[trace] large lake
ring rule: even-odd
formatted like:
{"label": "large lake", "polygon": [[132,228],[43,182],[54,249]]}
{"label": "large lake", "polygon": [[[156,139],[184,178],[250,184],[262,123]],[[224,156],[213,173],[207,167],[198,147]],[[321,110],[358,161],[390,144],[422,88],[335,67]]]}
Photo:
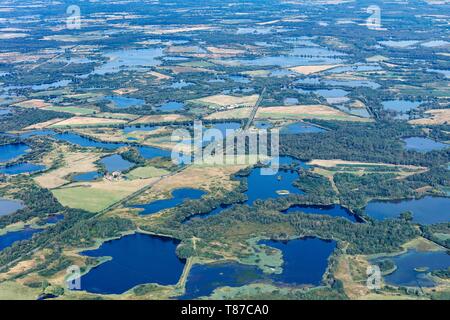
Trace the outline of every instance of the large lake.
{"label": "large lake", "polygon": [[13,213],[25,207],[23,205],[20,201],[5,199],[1,199],[0,197],[0,216],[8,215]]}
{"label": "large lake", "polygon": [[394,272],[388,275],[384,276],[385,281],[390,284],[401,286],[411,286],[416,287],[420,286],[425,287],[430,287],[435,285],[434,281],[426,274],[432,271],[447,269],[450,265],[450,255],[445,251],[422,252],[414,250],[409,250],[408,252],[394,257],[383,257],[372,260],[372,263],[379,261],[388,259],[394,262],[397,268]]}
{"label": "large lake", "polygon": [[404,141],[406,144],[405,148],[408,150],[411,150],[420,152],[424,153],[435,150],[441,150],[450,147],[448,144],[441,143],[428,138],[416,137],[405,138]]}
{"label": "large lake", "polygon": [[42,229],[38,229],[26,228],[25,229],[18,231],[9,232],[3,235],[0,235],[0,250],[2,250],[12,245],[16,242],[18,241],[31,239],[33,235],[34,234],[42,231]]}
{"label": "large lake", "polygon": [[7,162],[14,159],[19,157],[19,156],[23,155],[30,149],[26,144],[22,143],[16,143],[12,144],[0,145],[0,162]]}
{"label": "large lake", "polygon": [[186,200],[191,200],[200,199],[205,193],[204,191],[195,189],[183,188],[185,189],[178,189],[172,191],[172,196],[170,199],[166,199],[154,201],[147,204],[139,205],[135,205],[131,207],[134,208],[143,209],[139,214],[144,215],[154,214],[161,211],[166,209],[175,207],[181,204]]}
{"label": "large lake", "polygon": [[264,274],[258,267],[245,265],[234,262],[230,262],[201,265],[194,265],[189,274],[186,285],[186,293],[179,299],[193,299],[209,295],[216,289],[222,287],[238,287],[249,284],[253,282],[272,282],[293,285],[319,285],[326,270],[329,257],[336,247],[336,243],[332,241],[326,241],[315,238],[305,238],[286,241],[280,241],[264,240],[259,243],[269,247],[279,249],[282,253],[283,262],[281,274]]}
{"label": "large lake", "polygon": [[100,248],[95,250],[85,251],[82,254],[91,257],[111,257],[112,259],[96,267],[91,270],[81,278],[81,289],[94,293],[109,294],[120,294],[140,284],[151,283],[156,283],[162,285],[173,285],[177,283],[182,273],[185,262],[177,257],[175,251],[179,242],[173,239],[157,236],[136,233],[132,235],[128,235],[116,240],[109,241],[102,244]]}
{"label": "large lake", "polygon": [[402,212],[411,211],[413,214],[413,221],[424,225],[450,221],[450,198],[446,197],[437,197],[428,196],[419,199],[392,201],[372,201],[366,206],[365,211],[368,215],[378,220],[382,220],[392,218],[398,218]]}

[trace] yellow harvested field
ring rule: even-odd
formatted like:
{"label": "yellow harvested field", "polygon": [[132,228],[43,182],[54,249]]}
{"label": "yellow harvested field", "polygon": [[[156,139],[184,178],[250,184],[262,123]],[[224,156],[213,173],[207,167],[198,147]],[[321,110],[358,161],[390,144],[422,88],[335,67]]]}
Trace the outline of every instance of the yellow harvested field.
{"label": "yellow harvested field", "polygon": [[191,26],[174,28],[170,28],[164,29],[160,28],[144,32],[150,34],[165,35],[178,33],[185,32],[198,31],[214,29],[214,27],[206,25],[198,25],[196,26]]}
{"label": "yellow harvested field", "polygon": [[43,129],[47,127],[55,124],[64,120],[65,119],[60,118],[57,118],[53,119],[43,122],[28,126],[29,127],[24,128],[24,130],[38,130]]}
{"label": "yellow harvested field", "polygon": [[302,66],[292,67],[288,69],[290,70],[304,75],[308,75],[320,72],[334,68],[340,66],[338,65],[312,65],[310,66]]}
{"label": "yellow harvested field", "polygon": [[112,181],[106,180],[88,183],[73,183],[63,188],[53,189],[52,192],[59,202],[63,205],[72,208],[82,209],[92,212],[98,212],[105,209],[122,200],[143,188],[159,180],[156,178],[151,178],[149,179],[123,180],[117,181]]}
{"label": "yellow harvested field", "polygon": [[215,95],[193,100],[191,101],[205,104],[210,105],[214,105],[222,107],[242,107],[251,106],[255,105],[260,95],[242,96],[242,97],[227,95]]}
{"label": "yellow harvested field", "polygon": [[128,94],[138,91],[138,89],[134,88],[123,88],[114,90],[112,91],[116,94],[122,95],[127,94]]}
{"label": "yellow harvested field", "polygon": [[[363,122],[370,121],[370,119],[362,118],[350,115],[328,106],[322,105],[299,105],[297,106],[287,106],[265,107],[260,107],[256,115],[256,119],[291,120],[314,119],[353,121],[359,121]],[[252,108],[246,107],[248,108],[241,108],[233,110],[229,110],[216,112],[206,117],[206,119],[244,119],[248,118],[251,112]]]}
{"label": "yellow harvested field", "polygon": [[409,122],[409,123],[417,125],[437,125],[446,124],[450,123],[450,109],[434,109],[424,112],[430,117],[428,118],[415,119],[410,121]]}
{"label": "yellow harvested field", "polygon": [[127,123],[127,121],[119,119],[112,119],[92,117],[84,117],[77,116],[70,118],[53,125],[50,127],[62,127],[85,126],[97,126],[117,124]]}
{"label": "yellow harvested field", "polygon": [[224,48],[214,47],[207,47],[207,50],[212,53],[217,54],[228,56],[233,56],[243,54],[245,53],[245,50],[237,49]]}
{"label": "yellow harvested field", "polygon": [[353,165],[372,166],[378,166],[399,167],[413,169],[426,169],[425,167],[421,167],[409,165],[398,165],[383,163],[357,162],[359,161],[347,161],[338,159],[328,160],[320,160],[316,159],[309,162],[307,163],[310,165],[325,167],[329,168],[331,167],[335,167],[339,165],[345,165],[349,166]]}
{"label": "yellow harvested field", "polygon": [[53,105],[49,103],[48,103],[43,100],[39,99],[32,99],[24,101],[14,104],[12,105],[15,106],[26,108],[43,108],[50,107]]}
{"label": "yellow harvested field", "polygon": [[178,114],[164,114],[160,115],[154,115],[144,116],[132,122],[131,124],[142,124],[152,123],[173,122],[183,122],[191,120],[191,118]]}
{"label": "yellow harvested field", "polygon": [[59,187],[66,184],[70,182],[64,178],[69,175],[75,173],[81,173],[95,171],[98,169],[94,163],[95,162],[100,159],[100,154],[89,153],[81,152],[70,152],[68,153],[64,153],[64,165],[59,168],[45,173],[34,178],[34,179],[41,187],[51,189]]}
{"label": "yellow harvested field", "polygon": [[168,80],[172,78],[172,77],[169,76],[155,71],[151,71],[147,73],[147,75],[152,76],[157,78],[157,80]]}

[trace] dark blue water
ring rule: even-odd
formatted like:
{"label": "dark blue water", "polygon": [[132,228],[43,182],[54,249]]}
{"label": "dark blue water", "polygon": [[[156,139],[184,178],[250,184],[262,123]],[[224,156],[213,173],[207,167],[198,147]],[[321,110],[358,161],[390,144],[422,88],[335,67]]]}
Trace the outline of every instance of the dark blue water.
{"label": "dark blue water", "polygon": [[23,162],[25,163],[21,163],[10,166],[4,167],[6,166],[0,167],[0,173],[10,175],[20,174],[27,173],[32,173],[44,170],[46,167],[43,165],[38,165],[31,163]]}
{"label": "dark blue water", "polygon": [[293,134],[312,133],[317,133],[324,132],[325,130],[321,128],[308,124],[300,122],[296,123],[294,123],[286,126],[281,129],[281,134]]}
{"label": "dark blue water", "polygon": [[10,111],[12,110],[4,108],[0,108],[0,116],[6,115],[12,112]]}
{"label": "dark blue water", "polygon": [[292,194],[303,194],[304,192],[293,186],[293,182],[299,178],[297,172],[293,171],[279,170],[276,175],[261,175],[261,168],[255,168],[247,178],[248,189],[245,193],[249,199],[245,203],[251,206],[257,199],[266,200],[264,199],[277,198],[283,196],[278,194],[276,191],[285,190]]}
{"label": "dark blue water", "polygon": [[412,150],[424,153],[435,150],[439,150],[447,148],[449,148],[449,145],[435,141],[431,139],[418,137],[413,137],[409,138],[403,139],[406,144],[406,149],[408,150]]}
{"label": "dark blue water", "polygon": [[151,283],[156,283],[162,285],[173,285],[177,283],[182,273],[185,262],[177,257],[175,251],[179,241],[164,237],[141,234],[137,233],[132,235],[125,236],[118,240],[106,241],[99,249],[83,252],[84,255],[92,257],[102,257],[109,256],[113,259],[104,263],[93,269],[81,278],[81,289],[94,293],[109,294],[120,294],[140,284]]}
{"label": "dark blue water", "polygon": [[418,102],[405,100],[387,100],[389,101],[384,101],[382,102],[384,110],[385,109],[400,112],[405,112],[409,111],[418,107],[422,102]]}
{"label": "dark blue water", "polygon": [[55,224],[60,221],[64,219],[64,215],[62,214],[58,214],[56,215],[52,215],[47,218],[46,218],[45,222],[48,224]]}
{"label": "dark blue water", "polygon": [[164,112],[170,112],[183,110],[184,106],[184,103],[171,101],[173,102],[167,102],[160,106],[159,110],[163,111]]}
{"label": "dark blue water", "polygon": [[[398,268],[393,273],[386,276],[384,278],[387,283],[400,286],[411,286],[418,287],[416,286],[429,287],[436,285],[427,275],[427,273],[432,271],[446,269],[450,266],[450,255],[445,251],[421,252],[414,250],[410,250],[406,253],[393,257],[384,257],[373,260],[372,262],[388,259],[393,261]],[[427,268],[426,272],[419,272],[415,270],[417,268]]]}
{"label": "dark blue water", "polygon": [[239,287],[264,278],[261,270],[254,266],[249,266],[236,263],[216,263],[218,264],[198,265],[194,265],[191,269],[186,284],[186,290],[184,295],[177,298],[182,299],[194,299],[200,297],[209,295],[217,288],[226,286],[231,287]]}
{"label": "dark blue water", "polygon": [[131,126],[128,126],[124,127],[123,132],[126,133],[130,133],[136,131],[148,131],[150,132],[160,128],[159,126],[140,125],[135,125]]}
{"label": "dark blue water", "polygon": [[130,168],[134,166],[134,164],[133,163],[126,160],[120,155],[115,154],[101,159],[100,162],[105,167],[108,172],[110,172],[121,171],[119,172],[125,171]]}
{"label": "dark blue water", "polygon": [[178,299],[193,299],[205,296],[209,296],[215,289],[222,287],[240,287],[258,281],[282,283],[292,285],[319,285],[326,270],[328,263],[328,259],[336,247],[335,241],[326,241],[315,238],[303,238],[286,242],[266,240],[260,241],[260,243],[282,251],[283,261],[283,270],[281,274],[264,274],[260,269],[255,266],[250,266],[232,262],[201,265],[194,265],[189,274],[186,284],[186,292]]}
{"label": "dark blue water", "polygon": [[15,242],[23,240],[27,240],[32,238],[33,234],[43,231],[44,230],[37,229],[28,228],[18,231],[9,232],[3,235],[0,235],[0,250],[2,250],[14,244]]}
{"label": "dark blue water", "polygon": [[312,214],[326,215],[334,217],[343,217],[353,222],[357,222],[358,221],[355,215],[354,215],[347,209],[339,205],[321,206],[296,205],[295,205],[282,212],[288,214],[290,213],[303,212],[303,213]]}
{"label": "dark blue water", "polygon": [[12,144],[0,145],[0,162],[7,162],[20,156],[25,154],[27,150],[31,149],[25,144],[23,143],[16,143]]}
{"label": "dark blue water", "polygon": [[411,211],[413,214],[413,221],[424,225],[450,221],[450,197],[438,197],[426,196],[426,197],[419,199],[395,201],[371,201],[365,209],[366,214],[378,220],[383,220],[391,218],[398,218],[402,212]]}
{"label": "dark blue water", "polygon": [[110,150],[114,150],[124,146],[126,145],[123,143],[117,143],[99,142],[79,135],[74,133],[59,133],[61,134],[56,134],[54,137],[58,140],[64,141],[81,146],[82,147],[89,147],[102,148]]}
{"label": "dark blue water", "polygon": [[146,147],[138,147],[138,150],[141,156],[146,159],[149,159],[157,157],[171,157],[171,151],[157,148],[148,146],[144,146]]}
{"label": "dark blue water", "polygon": [[127,108],[135,106],[142,106],[145,102],[144,100],[140,99],[126,97],[120,96],[107,96],[105,98],[114,103],[115,107],[120,108]]}
{"label": "dark blue water", "polygon": [[21,133],[19,136],[24,139],[34,136],[50,136],[55,134],[55,132],[51,130],[31,130],[33,131],[28,131],[24,133]]}
{"label": "dark blue water", "polygon": [[[248,189],[245,193],[249,199],[242,204],[252,205],[254,201],[258,199],[265,200],[271,198],[275,198],[283,196],[278,194],[276,191],[281,190],[288,190],[290,193],[303,194],[303,191],[293,186],[292,183],[298,179],[298,175],[295,171],[287,170],[280,170],[276,175],[262,176],[260,168],[254,168],[251,173],[247,178]],[[303,162],[292,157],[286,156],[279,156],[279,165],[293,165],[297,169],[301,167],[306,169],[310,167]],[[223,205],[216,208],[207,214],[195,215],[189,217],[182,223],[185,223],[195,218],[204,219],[219,214],[223,211],[233,206],[233,204]]]}
{"label": "dark blue water", "polygon": [[304,284],[319,285],[328,265],[328,259],[336,247],[336,241],[327,241],[316,238],[308,238],[285,241],[264,240],[259,242],[270,247],[276,248],[282,251],[284,264],[282,265],[283,270],[281,274],[275,274],[270,277],[275,281],[290,284],[300,285]]}
{"label": "dark blue water", "polygon": [[92,172],[90,172],[78,174],[74,176],[73,176],[72,180],[76,182],[82,182],[93,181],[97,179],[101,176],[98,172],[94,171]]}
{"label": "dark blue water", "polygon": [[144,209],[139,214],[144,215],[154,214],[163,210],[177,206],[181,204],[186,200],[191,200],[200,199],[205,193],[203,190],[185,188],[183,189],[179,189],[172,191],[172,198],[169,199],[159,200],[147,204],[141,205],[135,205],[131,207],[134,208]]}
{"label": "dark blue water", "polygon": [[0,198],[0,216],[3,216],[11,214],[25,207],[23,205],[21,202],[15,200],[3,199]]}

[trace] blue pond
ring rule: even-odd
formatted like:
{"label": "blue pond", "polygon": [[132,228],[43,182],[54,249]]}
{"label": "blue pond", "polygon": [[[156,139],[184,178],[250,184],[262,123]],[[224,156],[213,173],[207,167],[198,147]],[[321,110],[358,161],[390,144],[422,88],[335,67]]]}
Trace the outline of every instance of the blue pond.
{"label": "blue pond", "polygon": [[220,263],[204,265],[194,265],[191,269],[186,284],[186,290],[184,295],[177,299],[194,299],[196,298],[210,295],[216,288],[227,286],[232,287],[239,287],[262,279],[264,275],[261,270],[254,266],[249,266],[231,262],[227,263]]}
{"label": "blue pond", "polygon": [[282,241],[264,240],[259,243],[271,247],[276,248],[282,251],[283,259],[284,263],[282,267],[283,269],[282,273],[273,275],[272,279],[277,282],[300,285],[304,284],[319,285],[326,270],[328,263],[328,259],[336,247],[336,241],[327,241],[320,239],[310,237],[287,241]]}
{"label": "blue pond", "polygon": [[172,101],[170,102],[165,103],[159,107],[159,111],[160,110],[164,112],[170,112],[183,110],[184,106],[184,103]]}
{"label": "blue pond", "polygon": [[72,180],[76,182],[80,182],[93,181],[99,178],[100,176],[100,175],[98,172],[94,171],[91,172],[90,172],[78,174],[72,177]]}
{"label": "blue pond", "polygon": [[329,257],[336,247],[335,241],[326,241],[315,238],[304,238],[285,242],[279,241],[265,240],[259,242],[261,244],[281,250],[283,259],[282,274],[264,274],[260,269],[255,266],[250,266],[232,262],[201,265],[194,265],[189,274],[186,285],[186,293],[179,299],[193,299],[205,296],[209,296],[215,289],[226,286],[231,287],[238,287],[249,284],[253,282],[271,282],[282,283],[292,285],[319,285],[326,270]]}
{"label": "blue pond", "polygon": [[[304,192],[291,184],[298,179],[298,175],[296,171],[288,170],[282,170],[280,169],[276,175],[261,175],[261,168],[254,168],[248,177],[246,177],[248,190],[245,193],[249,199],[242,204],[252,205],[257,199],[264,200],[274,198],[282,197],[283,195],[278,194],[277,191],[286,190],[291,193],[300,194]],[[223,211],[233,206],[232,204],[228,205],[221,205],[207,214],[195,215],[189,217],[182,223],[185,223],[196,218],[203,219],[219,214]],[[279,157],[279,165],[294,165],[295,168],[308,168],[307,164],[288,156],[283,156]]]}
{"label": "blue pond", "polygon": [[16,242],[18,241],[31,239],[33,235],[33,234],[43,231],[39,229],[25,228],[27,229],[24,229],[19,231],[9,232],[3,235],[0,235],[0,250],[2,250],[12,245]]}
{"label": "blue pond", "polygon": [[24,155],[29,148],[26,144],[22,143],[15,143],[13,144],[8,144],[0,146],[0,162],[6,162],[16,158],[22,155]]}
{"label": "blue pond", "polygon": [[154,126],[138,125],[134,125],[132,126],[128,126],[124,127],[123,132],[125,133],[129,133],[137,131],[153,131],[159,128],[158,126]]}
{"label": "blue pond", "polygon": [[[408,252],[394,257],[384,257],[373,260],[372,263],[382,260],[388,259],[393,261],[398,268],[392,273],[384,277],[385,281],[390,284],[401,286],[414,286],[431,287],[436,284],[427,276],[427,273],[432,271],[446,269],[450,266],[450,255],[445,251],[421,252],[414,250],[409,250]],[[423,268],[425,272],[419,272],[419,270]]]}
{"label": "blue pond", "polygon": [[157,236],[136,233],[136,234],[125,236],[120,239],[110,241],[103,243],[99,249],[82,252],[84,255],[92,257],[112,257],[112,260],[106,262],[91,270],[81,278],[81,289],[94,293],[111,294],[120,294],[140,284],[151,283],[157,283],[161,285],[172,285],[177,283],[182,273],[185,262],[177,257],[175,251],[179,242],[173,239]]}
{"label": "blue pond", "polygon": [[204,191],[193,189],[183,188],[185,189],[177,189],[172,192],[172,198],[169,199],[159,200],[147,204],[141,205],[135,205],[131,207],[135,208],[144,209],[140,214],[145,215],[153,214],[163,210],[177,206],[181,204],[186,200],[191,200],[200,199],[205,193]]}
{"label": "blue pond", "polygon": [[110,150],[114,150],[124,146],[126,145],[122,143],[114,143],[100,142],[72,133],[59,133],[61,134],[56,134],[54,137],[58,140],[64,141],[81,146],[82,147],[89,147],[102,148]]}
{"label": "blue pond", "polygon": [[426,196],[426,197],[419,199],[395,201],[371,201],[365,209],[366,214],[378,220],[383,220],[391,218],[398,218],[402,212],[411,211],[413,214],[413,221],[424,225],[450,221],[450,198],[446,197],[438,197]]}
{"label": "blue pond", "polygon": [[413,137],[409,138],[403,139],[406,144],[406,149],[408,150],[412,150],[424,153],[435,150],[441,150],[449,147],[449,145],[432,140],[433,139],[418,137]]}
{"label": "blue pond", "polygon": [[[261,175],[261,168],[254,168],[247,178],[248,189],[245,193],[249,199],[245,203],[251,205],[258,199],[264,200],[271,198],[277,198],[281,196],[276,191],[286,190],[293,194],[302,194],[304,192],[294,186],[292,183],[298,179],[298,175],[296,171],[286,170],[279,170],[276,175]],[[281,159],[280,159],[280,164],[289,164]]]}
{"label": "blue pond", "polygon": [[414,109],[419,106],[422,102],[417,102],[405,100],[391,100],[382,102],[384,109],[400,112],[406,112],[411,110]]}
{"label": "blue pond", "polygon": [[46,167],[43,165],[39,165],[31,163],[23,162],[25,163],[20,163],[9,166],[0,167],[0,173],[10,175],[20,174],[27,173],[32,173],[44,170]]}
{"label": "blue pond", "polygon": [[140,99],[126,97],[120,96],[106,96],[108,97],[104,97],[113,103],[114,103],[115,107],[118,108],[127,108],[135,106],[142,106],[145,102],[144,100]]}
{"label": "blue pond", "polygon": [[24,207],[22,203],[18,201],[15,200],[3,199],[0,198],[0,217],[3,216],[11,214],[23,208]]}
{"label": "blue pond", "polygon": [[130,168],[134,166],[134,164],[133,163],[126,160],[120,155],[115,154],[101,159],[100,162],[106,169],[109,172],[121,171],[125,171]]}
{"label": "blue pond", "polygon": [[287,214],[291,213],[302,212],[307,214],[311,214],[326,215],[334,217],[342,217],[347,219],[353,222],[357,222],[358,220],[356,216],[352,214],[349,210],[339,205],[321,206],[296,205],[295,205],[282,212]]}
{"label": "blue pond", "polygon": [[148,146],[144,146],[146,147],[138,147],[139,152],[142,157],[146,159],[149,159],[157,157],[170,157],[171,155],[171,151],[157,148]]}

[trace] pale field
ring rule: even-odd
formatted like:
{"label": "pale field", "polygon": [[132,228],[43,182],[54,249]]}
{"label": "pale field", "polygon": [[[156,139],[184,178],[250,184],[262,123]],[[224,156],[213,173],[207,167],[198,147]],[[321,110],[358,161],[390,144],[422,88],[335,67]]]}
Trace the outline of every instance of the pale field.
{"label": "pale field", "polygon": [[31,125],[23,129],[26,130],[37,130],[44,129],[48,127],[64,120],[65,119],[60,118],[56,118],[47,121]]}
{"label": "pale field", "polygon": [[[290,120],[315,119],[324,119],[348,121],[357,121],[366,122],[371,120],[350,115],[334,108],[323,105],[297,105],[299,106],[260,107],[255,117],[258,119],[268,119],[279,120],[283,119]],[[249,117],[252,109],[248,107],[246,108],[241,108],[230,110],[216,112],[207,116],[206,119],[245,119]]]}
{"label": "pale field", "polygon": [[191,120],[191,118],[178,114],[163,114],[159,115],[153,115],[143,116],[132,122],[129,124],[149,124],[153,123],[170,122],[183,122]]}
{"label": "pale field", "polygon": [[73,183],[63,188],[55,189],[51,190],[53,194],[62,205],[72,208],[76,208],[86,210],[92,212],[98,212],[105,209],[131,195],[141,189],[153,183],[159,179],[157,178],[151,178],[149,179],[123,180],[117,181],[111,181],[105,180],[87,183]]}
{"label": "pale field", "polygon": [[39,99],[32,99],[28,100],[13,104],[13,106],[17,106],[25,108],[41,108],[52,107],[52,104],[48,103],[43,100]]}
{"label": "pale field", "polygon": [[259,95],[244,96],[242,97],[226,95],[215,95],[197,99],[191,101],[205,104],[210,105],[216,105],[222,107],[228,106],[233,107],[239,107],[254,106],[259,98]]}
{"label": "pale field", "polygon": [[189,153],[193,152],[193,148],[191,145],[181,142],[174,141],[173,143],[171,140],[171,136],[162,136],[164,137],[148,138],[141,143],[144,145],[160,148],[178,152]]}
{"label": "pale field", "polygon": [[243,54],[245,53],[245,50],[238,49],[222,48],[209,46],[208,48],[207,46],[207,50],[212,53],[227,56],[233,56]]}
{"label": "pale field", "polygon": [[4,40],[11,39],[22,38],[27,37],[30,35],[26,33],[2,33],[4,32],[0,33],[0,40]]}
{"label": "pale field", "polygon": [[144,167],[139,167],[129,172],[126,176],[131,179],[145,179],[157,177],[160,177],[169,173],[167,170],[161,169],[151,166],[148,166]]}
{"label": "pale field", "polygon": [[245,71],[241,73],[252,77],[265,77],[269,76],[270,72],[270,70],[253,70],[249,71]]}
{"label": "pale field", "polygon": [[134,88],[123,88],[119,89],[113,90],[113,93],[120,95],[128,94],[138,91],[138,89]]}
{"label": "pale field", "polygon": [[147,75],[151,76],[156,77],[157,80],[168,80],[172,78],[172,77],[169,76],[159,72],[153,71],[149,71],[151,72],[147,72]]}
{"label": "pale field", "polygon": [[130,114],[124,113],[113,113],[105,112],[101,112],[93,115],[92,116],[94,117],[111,119],[115,119],[130,120],[130,121],[139,118],[139,115]]}
{"label": "pale field", "polygon": [[450,123],[450,109],[433,109],[425,112],[425,114],[429,115],[431,117],[427,118],[426,118],[410,120],[409,123],[416,125],[437,125],[446,124]]}
{"label": "pale field", "polygon": [[288,69],[290,70],[304,75],[308,75],[321,72],[324,71],[334,68],[338,67],[340,65],[313,65],[309,66],[302,66],[292,67]]}
{"label": "pale field", "polygon": [[63,154],[64,158],[64,165],[59,168],[45,173],[34,178],[34,179],[40,186],[44,188],[51,189],[59,187],[66,184],[70,182],[64,178],[68,176],[68,175],[76,173],[81,173],[95,171],[98,169],[94,162],[100,159],[100,154],[89,153],[81,152],[70,152]]}
{"label": "pale field", "polygon": [[45,110],[52,111],[69,113],[80,116],[88,115],[92,115],[97,110],[87,108],[79,107],[72,107],[68,106],[64,107],[56,106],[52,106],[43,108],[41,109]]}
{"label": "pale field", "polygon": [[359,161],[347,161],[338,159],[328,160],[323,160],[315,159],[307,163],[315,166],[319,166],[328,168],[335,167],[339,165],[346,165],[353,166],[351,165],[373,166],[395,167],[415,170],[426,170],[426,168],[424,167],[415,166],[411,165],[398,165],[383,163],[357,162]]}
{"label": "pale field", "polygon": [[167,54],[168,53],[195,53],[199,52],[200,48],[197,46],[171,46],[166,49]]}
{"label": "pale field", "polygon": [[198,25],[196,26],[190,26],[173,28],[169,28],[165,29],[159,28],[153,30],[147,31],[144,33],[160,35],[165,35],[178,33],[196,31],[209,30],[214,29],[216,28],[211,26],[205,25]]}
{"label": "pale field", "polygon": [[352,116],[341,111],[328,106],[322,105],[299,105],[295,106],[271,107],[259,108],[257,113],[256,118],[283,119],[323,119],[351,121],[360,121],[364,122],[369,121],[368,119]]}
{"label": "pale field", "polygon": [[60,127],[83,126],[99,126],[103,125],[122,124],[127,123],[127,121],[119,119],[111,119],[92,117],[84,117],[76,116],[71,118],[70,118],[53,125],[50,127]]}
{"label": "pale field", "polygon": [[0,300],[36,300],[42,288],[31,288],[12,281],[0,282]]}

